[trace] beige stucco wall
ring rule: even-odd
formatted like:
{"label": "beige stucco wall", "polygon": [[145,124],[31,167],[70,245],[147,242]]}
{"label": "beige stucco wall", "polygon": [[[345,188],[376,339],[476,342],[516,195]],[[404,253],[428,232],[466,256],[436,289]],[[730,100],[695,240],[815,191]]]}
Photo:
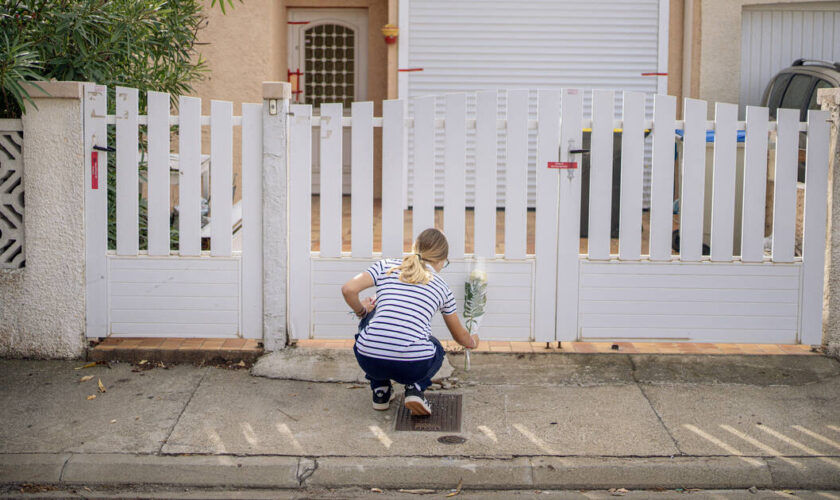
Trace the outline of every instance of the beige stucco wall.
{"label": "beige stucco wall", "polygon": [[0,270],[0,357],[73,358],[83,354],[85,323],[84,163],[80,85],[72,81],[41,84],[54,98],[35,98],[38,109],[31,108],[23,118],[24,132],[24,177],[25,209],[24,215],[26,267],[21,270],[10,271]]}
{"label": "beige stucco wall", "polygon": [[814,2],[811,0],[789,0],[783,3],[776,0],[693,0],[701,2],[700,29],[700,45],[699,98],[714,102],[738,103],[740,86],[741,46],[741,13],[744,5]]}
{"label": "beige stucco wall", "polygon": [[[389,0],[248,0],[236,3],[223,14],[218,6],[210,7],[210,0],[204,0],[207,26],[199,32],[198,49],[202,57],[207,61],[208,71],[204,80],[196,83],[192,95],[203,98],[202,113],[209,114],[211,98],[234,102],[234,114],[240,114],[242,102],[261,102],[261,84],[266,81],[287,81],[287,9],[292,8],[366,8],[368,12],[368,54],[367,99],[373,101],[376,115],[381,116],[381,101],[389,97],[389,83],[396,95],[396,49],[385,45],[380,28],[389,21]],[[238,126],[234,132],[234,171],[236,188],[235,201],[241,198],[241,136]],[[381,192],[381,131],[376,129],[374,138],[375,178],[375,193]],[[203,127],[203,153],[209,154],[209,127]],[[389,66],[394,71],[393,77],[389,78]]]}

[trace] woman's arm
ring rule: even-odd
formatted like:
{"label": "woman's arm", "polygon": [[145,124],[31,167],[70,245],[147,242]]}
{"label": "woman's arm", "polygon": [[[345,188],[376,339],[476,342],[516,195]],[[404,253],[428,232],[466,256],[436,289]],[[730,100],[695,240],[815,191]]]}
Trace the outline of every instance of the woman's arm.
{"label": "woman's arm", "polygon": [[479,338],[477,334],[470,335],[468,331],[461,323],[456,312],[448,315],[444,314],[443,319],[453,338],[457,343],[467,348],[477,348],[479,343]]}
{"label": "woman's arm", "polygon": [[366,299],[364,305],[359,298],[359,293],[368,288],[374,286],[374,280],[368,272],[362,272],[343,285],[341,290],[345,301],[356,314],[358,317],[363,317],[375,307],[373,300]]}

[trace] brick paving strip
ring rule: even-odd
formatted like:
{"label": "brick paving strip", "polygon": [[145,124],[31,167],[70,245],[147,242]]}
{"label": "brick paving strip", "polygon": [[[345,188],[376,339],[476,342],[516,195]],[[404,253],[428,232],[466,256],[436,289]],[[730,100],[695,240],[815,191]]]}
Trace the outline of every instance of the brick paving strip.
{"label": "brick paving strip", "polygon": [[[678,355],[695,354],[771,355],[820,355],[808,345],[764,344],[729,344],[674,342],[561,342],[559,348],[557,342],[531,342],[497,341],[482,341],[476,352],[491,352],[573,354],[597,353],[602,354],[674,354]],[[303,348],[347,349],[353,347],[353,340],[315,339],[297,340],[296,345]],[[461,346],[449,339],[441,342],[447,351],[454,352],[462,350]]]}
{"label": "brick paving strip", "polygon": [[138,362],[143,360],[170,363],[184,362],[191,363],[224,362],[237,363],[241,361],[248,363],[254,362],[265,351],[256,339],[235,338],[231,339],[217,338],[130,338],[108,337],[87,350],[87,361],[115,361]]}
{"label": "brick paving strip", "polygon": [[[236,363],[242,361],[252,364],[264,351],[256,339],[182,338],[125,338],[109,337],[89,349],[87,357],[88,361],[118,361],[137,362],[143,360],[153,361],[198,363],[216,361]],[[558,354],[676,354],[789,355],[819,355],[807,345],[763,344],[727,344],[672,342],[566,342],[558,343],[499,341],[483,341],[477,352]],[[316,349],[352,349],[353,339],[297,340],[296,347]],[[453,341],[445,339],[442,344],[448,352],[459,352],[463,348]]]}

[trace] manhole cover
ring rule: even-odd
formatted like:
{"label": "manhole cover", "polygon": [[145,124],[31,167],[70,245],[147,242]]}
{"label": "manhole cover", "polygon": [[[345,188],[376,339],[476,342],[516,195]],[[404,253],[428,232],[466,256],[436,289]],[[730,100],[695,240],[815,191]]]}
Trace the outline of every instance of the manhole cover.
{"label": "manhole cover", "polygon": [[426,394],[427,400],[431,403],[432,415],[428,416],[412,416],[410,412],[403,404],[403,399],[399,398],[395,422],[395,430],[402,431],[460,432],[461,428],[462,398],[461,394]]}
{"label": "manhole cover", "polygon": [[452,435],[447,435],[445,436],[441,436],[437,441],[443,444],[463,444],[467,439],[460,436]]}

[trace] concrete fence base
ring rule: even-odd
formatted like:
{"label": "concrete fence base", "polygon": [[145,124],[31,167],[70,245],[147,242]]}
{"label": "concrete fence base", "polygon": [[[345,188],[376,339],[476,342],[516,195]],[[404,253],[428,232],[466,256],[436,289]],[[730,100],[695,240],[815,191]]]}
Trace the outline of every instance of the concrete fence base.
{"label": "concrete fence base", "polygon": [[29,87],[35,105],[29,104],[22,119],[24,139],[24,173],[26,266],[18,270],[0,270],[0,357],[77,358],[84,353],[85,307],[84,163],[82,113],[82,82],[45,82],[40,84],[41,90]]}

